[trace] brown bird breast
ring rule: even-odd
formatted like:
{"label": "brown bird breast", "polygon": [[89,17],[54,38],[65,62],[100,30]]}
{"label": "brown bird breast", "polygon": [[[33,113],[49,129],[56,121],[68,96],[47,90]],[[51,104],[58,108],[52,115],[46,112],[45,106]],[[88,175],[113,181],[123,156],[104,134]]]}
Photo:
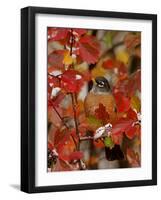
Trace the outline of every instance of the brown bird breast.
{"label": "brown bird breast", "polygon": [[100,103],[104,105],[106,109],[106,110],[109,114],[109,115],[113,114],[113,113],[115,109],[115,101],[113,95],[111,93],[103,94],[96,94],[92,92],[90,92],[86,97],[84,102],[85,112],[87,116],[90,116],[95,114],[95,110],[98,108]]}

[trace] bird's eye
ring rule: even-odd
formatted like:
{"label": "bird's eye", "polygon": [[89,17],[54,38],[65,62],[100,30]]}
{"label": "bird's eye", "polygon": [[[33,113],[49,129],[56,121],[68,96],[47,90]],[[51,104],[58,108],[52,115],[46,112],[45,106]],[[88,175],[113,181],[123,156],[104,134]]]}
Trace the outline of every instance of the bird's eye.
{"label": "bird's eye", "polygon": [[100,81],[98,84],[99,87],[104,87],[104,85],[105,85],[103,81]]}

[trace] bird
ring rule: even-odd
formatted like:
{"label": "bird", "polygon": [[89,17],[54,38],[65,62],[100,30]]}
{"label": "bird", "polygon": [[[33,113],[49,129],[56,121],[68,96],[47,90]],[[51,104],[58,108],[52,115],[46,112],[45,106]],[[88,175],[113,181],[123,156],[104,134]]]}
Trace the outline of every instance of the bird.
{"label": "bird", "polygon": [[[93,81],[93,85],[91,88],[91,89],[85,98],[84,103],[85,112],[87,117],[91,116],[95,116],[95,112],[99,107],[101,103],[105,108],[105,111],[108,112],[108,113],[111,118],[111,116],[113,117],[117,115],[117,111],[116,106],[115,99],[112,93],[111,88],[109,82],[106,78],[102,76],[97,76]],[[116,143],[114,146],[110,148],[105,146],[105,151],[106,159],[109,161],[120,160],[124,159],[124,155],[121,149],[120,145],[116,145]],[[95,137],[99,135],[100,139],[104,141],[108,137],[108,133],[106,137],[106,129],[106,128],[110,128],[111,131],[112,127],[110,123],[108,123],[103,126],[104,127],[100,127],[96,130],[95,131],[94,139],[98,140],[99,138]],[[102,135],[103,137],[100,136],[101,133]],[[103,134],[104,134],[105,134],[104,137]]]}
{"label": "bird", "polygon": [[115,112],[116,112],[116,106],[114,97],[111,91],[111,88],[109,82],[106,78],[102,76],[98,76],[92,81],[93,83],[93,85],[91,89],[88,93],[86,97],[85,96],[84,104],[85,112],[87,117],[90,116],[94,116],[95,114],[95,110],[98,109],[100,104],[104,104],[103,105],[110,116],[111,115]]}

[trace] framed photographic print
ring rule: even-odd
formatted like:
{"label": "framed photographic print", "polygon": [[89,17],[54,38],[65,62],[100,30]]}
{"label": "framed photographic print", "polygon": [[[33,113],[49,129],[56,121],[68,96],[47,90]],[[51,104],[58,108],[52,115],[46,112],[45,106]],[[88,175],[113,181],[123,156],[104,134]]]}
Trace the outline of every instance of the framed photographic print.
{"label": "framed photographic print", "polygon": [[157,16],[153,14],[144,14],[98,11],[52,8],[29,7],[21,9],[21,190],[29,193],[42,192],[93,189],[153,185],[157,185]]}

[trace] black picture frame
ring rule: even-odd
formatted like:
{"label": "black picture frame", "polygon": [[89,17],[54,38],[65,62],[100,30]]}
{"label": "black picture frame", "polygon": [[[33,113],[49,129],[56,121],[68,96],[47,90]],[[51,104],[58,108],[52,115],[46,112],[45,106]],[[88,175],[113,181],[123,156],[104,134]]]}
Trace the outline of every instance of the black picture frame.
{"label": "black picture frame", "polygon": [[[157,15],[151,14],[128,13],[103,11],[87,10],[64,9],[56,8],[34,7],[27,7],[21,9],[21,190],[28,193],[49,192],[75,190],[95,189],[138,186],[157,185]],[[35,90],[36,92],[35,83],[35,37],[36,39],[35,30],[35,14],[57,14],[77,16],[103,17],[114,18],[146,20],[152,20],[152,179],[148,180],[128,181],[117,182],[95,183],[83,184],[69,185],[49,186],[35,187],[35,171],[36,173],[35,164],[35,111]]]}

